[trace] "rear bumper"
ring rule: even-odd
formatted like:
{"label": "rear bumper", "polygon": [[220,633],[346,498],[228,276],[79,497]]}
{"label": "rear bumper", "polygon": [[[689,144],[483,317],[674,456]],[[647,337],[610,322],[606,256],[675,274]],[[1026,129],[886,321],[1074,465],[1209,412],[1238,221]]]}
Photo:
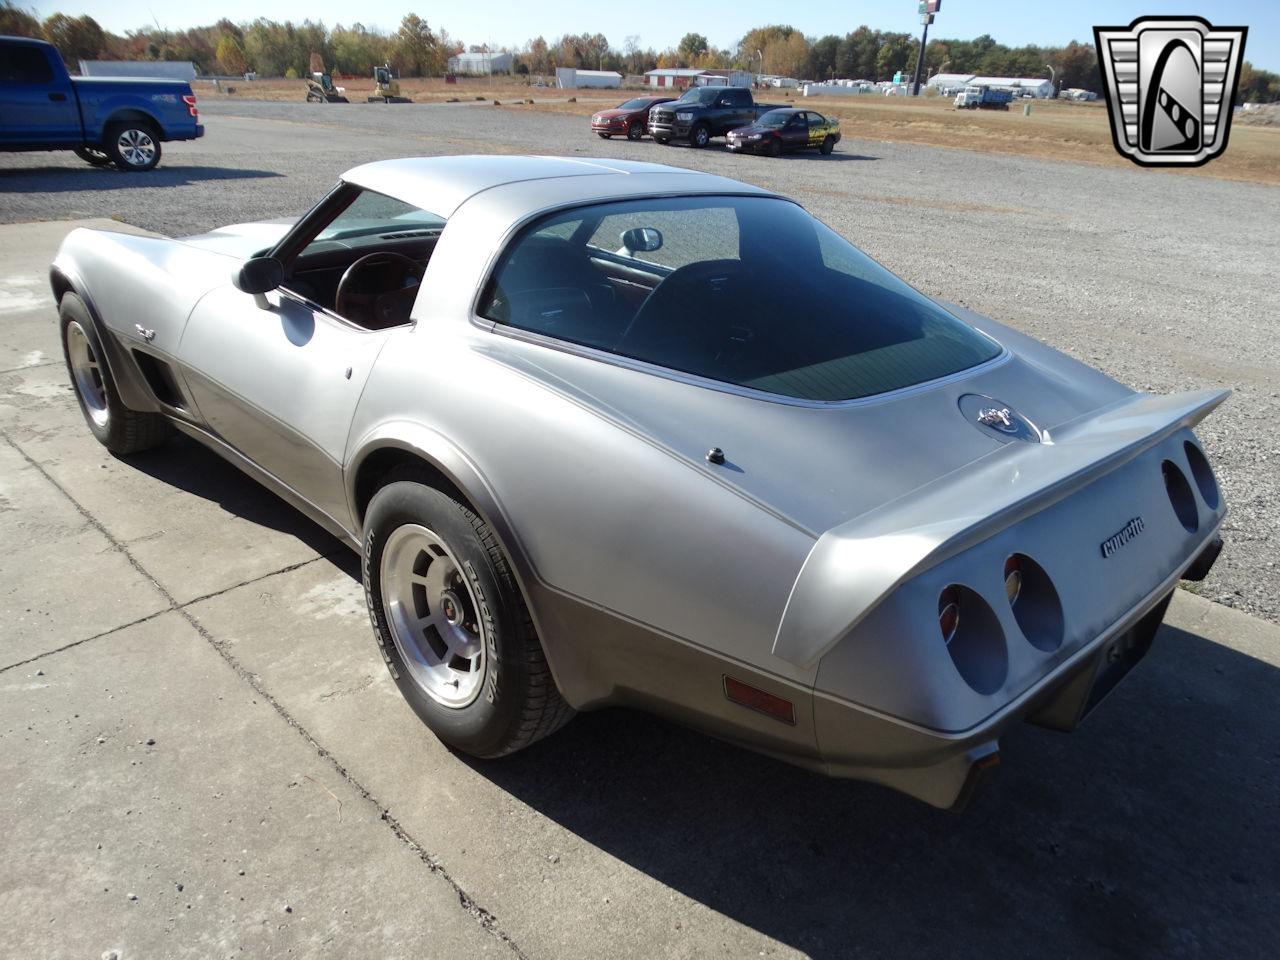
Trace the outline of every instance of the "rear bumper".
{"label": "rear bumper", "polygon": [[205,132],[203,124],[196,124],[193,129],[180,132],[176,132],[166,131],[165,141],[181,141],[197,139],[203,137]]}
{"label": "rear bumper", "polygon": [[939,808],[959,809],[968,801],[978,783],[999,761],[999,739],[1008,728],[1024,720],[1066,733],[1076,728],[1149,651],[1178,581],[1194,571],[1206,573],[1221,550],[1221,540],[1215,535],[1185,564],[1114,625],[1012,701],[969,730],[956,732],[934,730],[820,693],[814,693],[814,723],[820,752],[827,775],[865,780],[889,786]]}

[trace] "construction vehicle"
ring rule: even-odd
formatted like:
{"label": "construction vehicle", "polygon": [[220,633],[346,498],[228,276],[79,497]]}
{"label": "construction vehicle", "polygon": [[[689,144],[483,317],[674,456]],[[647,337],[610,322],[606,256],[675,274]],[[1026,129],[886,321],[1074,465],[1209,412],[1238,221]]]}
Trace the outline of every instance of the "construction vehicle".
{"label": "construction vehicle", "polygon": [[956,109],[989,109],[1008,110],[1014,94],[1008,90],[996,89],[983,85],[969,85],[956,96],[954,103]]}
{"label": "construction vehicle", "polygon": [[368,102],[401,103],[412,103],[411,99],[401,96],[399,84],[389,63],[376,67],[373,72],[375,84],[374,94],[368,98]]}
{"label": "construction vehicle", "polygon": [[345,95],[345,88],[335,86],[330,75],[321,71],[314,71],[310,77],[306,79],[307,90],[306,101],[311,102],[348,103],[349,99]]}

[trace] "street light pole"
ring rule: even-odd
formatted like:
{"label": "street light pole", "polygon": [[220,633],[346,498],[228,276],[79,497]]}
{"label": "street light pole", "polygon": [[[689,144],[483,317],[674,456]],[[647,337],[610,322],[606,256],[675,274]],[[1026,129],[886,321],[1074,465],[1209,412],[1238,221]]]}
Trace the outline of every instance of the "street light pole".
{"label": "street light pole", "polygon": [[926,52],[928,28],[940,6],[942,0],[921,0],[918,6],[923,26],[919,50],[913,75],[911,94],[918,97],[920,91],[920,76],[923,66]]}
{"label": "street light pole", "polygon": [[912,96],[918,96],[920,92],[920,74],[923,67],[926,47],[927,43],[927,36],[930,16],[924,17],[924,24],[921,41],[913,76]]}

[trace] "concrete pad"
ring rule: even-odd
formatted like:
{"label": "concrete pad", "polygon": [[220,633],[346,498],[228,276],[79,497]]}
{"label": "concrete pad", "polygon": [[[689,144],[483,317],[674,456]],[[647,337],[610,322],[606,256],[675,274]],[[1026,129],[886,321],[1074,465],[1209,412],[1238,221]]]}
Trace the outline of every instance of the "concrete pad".
{"label": "concrete pad", "polygon": [[62,364],[0,375],[0,429],[43,467],[117,539],[180,604],[341,548],[335,539],[268,491],[196,442],[182,436],[155,450],[122,458],[114,457],[94,439],[83,420]]}
{"label": "concrete pad", "polygon": [[49,284],[50,261],[65,235],[78,226],[144,235],[150,232],[124,223],[107,219],[84,220],[0,225],[0,258],[4,265],[0,270],[0,321],[6,333],[0,340],[0,372],[47,363],[62,363],[62,357],[55,320],[56,310]]}
{"label": "concrete pad", "polygon": [[451,873],[530,956],[593,957],[937,955],[1017,957],[1040,954],[1049,942],[1061,956],[1164,956],[1183,952],[1266,958],[1280,933],[1280,919],[1271,906],[1280,887],[1280,839],[1268,824],[1280,800],[1280,733],[1272,708],[1280,689],[1280,630],[1180,592],[1152,655],[1071,737],[1026,727],[1006,738],[1003,769],[962,815],[935,811],[878,787],[823,779],[627,710],[580,716],[550,740],[507,760],[483,764],[452,755],[418,725],[374,651],[352,560],[345,574],[318,563],[203,602],[192,613],[227,642],[228,648]]}
{"label": "concrete pad", "polygon": [[[779,948],[777,943],[684,897],[554,822],[488,779],[489,764],[473,767],[443,747],[407,707],[375,650],[353,554],[345,572],[321,563],[192,606],[192,615],[223,638],[229,652],[265,682],[314,733],[418,841],[439,858],[463,888],[496,915],[500,927],[531,956],[596,959],[607,952],[616,956],[746,955]],[[538,766],[534,750],[520,766]],[[711,949],[717,942],[730,947],[726,952]]]}
{"label": "concrete pad", "polygon": [[168,608],[166,600],[58,490],[0,436],[0,669]]}
{"label": "concrete pad", "polygon": [[385,825],[376,809],[241,679],[179,614],[171,613],[45,660],[0,675],[0,775],[7,786],[0,822],[0,907],[7,951],[22,957],[97,957],[116,949],[122,958],[309,955],[446,958],[511,955],[511,949],[460,906],[456,891]]}

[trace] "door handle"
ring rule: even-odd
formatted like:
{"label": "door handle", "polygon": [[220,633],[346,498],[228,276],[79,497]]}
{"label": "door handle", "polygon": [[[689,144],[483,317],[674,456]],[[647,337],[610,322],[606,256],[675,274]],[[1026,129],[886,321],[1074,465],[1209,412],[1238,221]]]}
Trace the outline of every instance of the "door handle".
{"label": "door handle", "polygon": [[61,92],[50,92],[48,95],[49,100],[57,102],[65,102],[67,98],[66,94]]}

